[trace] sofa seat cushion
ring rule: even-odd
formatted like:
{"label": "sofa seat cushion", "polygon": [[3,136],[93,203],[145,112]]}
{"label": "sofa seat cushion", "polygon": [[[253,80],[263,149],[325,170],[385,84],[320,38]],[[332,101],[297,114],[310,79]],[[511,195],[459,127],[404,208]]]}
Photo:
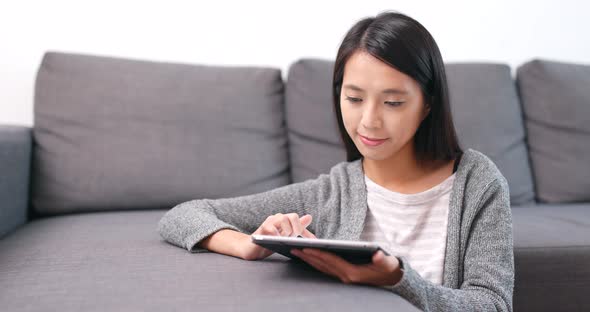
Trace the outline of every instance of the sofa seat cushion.
{"label": "sofa seat cushion", "polygon": [[590,204],[573,204],[569,205],[546,205],[513,207],[513,221],[516,279],[515,283],[514,306],[514,311],[581,311],[590,306],[590,238]]}
{"label": "sofa seat cushion", "polygon": [[304,265],[277,254],[261,261],[247,261],[232,257],[213,253],[192,253],[163,241],[156,232],[157,221],[163,216],[165,210],[144,210],[88,213],[49,217],[31,222],[0,241],[0,299],[3,311],[43,310],[48,311],[280,311],[351,311],[372,310],[419,311],[406,300],[385,289],[360,285],[347,285]]}

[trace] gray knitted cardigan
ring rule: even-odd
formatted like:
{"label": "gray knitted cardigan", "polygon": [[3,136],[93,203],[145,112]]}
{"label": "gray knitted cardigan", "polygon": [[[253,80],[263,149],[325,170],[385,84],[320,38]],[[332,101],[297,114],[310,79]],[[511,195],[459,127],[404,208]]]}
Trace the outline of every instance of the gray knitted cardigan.
{"label": "gray knitted cardigan", "polygon": [[[398,256],[403,273],[402,281],[388,288],[424,311],[512,311],[512,302],[514,279],[514,269],[512,223],[508,184],[493,162],[485,155],[473,149],[467,149],[460,160],[450,197],[448,224],[448,236],[444,262],[443,285],[436,285],[418,275],[404,256]],[[207,251],[195,246],[202,239],[221,229],[231,229],[249,234],[255,231],[270,214],[295,212],[300,215],[311,214],[314,218],[308,229],[320,238],[351,240],[359,240],[367,209],[367,193],[361,159],[350,162],[342,162],[332,167],[329,174],[324,173],[315,178],[281,187],[261,193],[231,198],[193,200],[182,203],[165,213],[157,226],[157,230],[166,241],[193,252]]]}

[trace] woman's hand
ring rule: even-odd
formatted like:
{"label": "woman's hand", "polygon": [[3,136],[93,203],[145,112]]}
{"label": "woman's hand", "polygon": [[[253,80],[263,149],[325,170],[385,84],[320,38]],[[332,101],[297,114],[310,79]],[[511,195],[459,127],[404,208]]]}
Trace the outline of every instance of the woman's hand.
{"label": "woman's hand", "polygon": [[394,256],[387,256],[380,250],[373,255],[372,259],[372,263],[359,265],[353,264],[332,253],[312,248],[305,248],[301,250],[292,248],[291,253],[300,258],[318,270],[339,279],[346,284],[353,283],[365,284],[377,286],[394,285],[400,281],[403,274],[400,268],[398,259]]}
{"label": "woman's hand", "polygon": [[[312,216],[308,214],[300,218],[297,213],[284,214],[278,213],[267,218],[253,234],[280,236],[295,236],[300,235],[307,238],[316,238],[316,236],[305,228],[312,222]],[[247,235],[242,243],[242,258],[246,260],[256,260],[265,258],[274,253],[274,252],[251,242],[251,235]]]}

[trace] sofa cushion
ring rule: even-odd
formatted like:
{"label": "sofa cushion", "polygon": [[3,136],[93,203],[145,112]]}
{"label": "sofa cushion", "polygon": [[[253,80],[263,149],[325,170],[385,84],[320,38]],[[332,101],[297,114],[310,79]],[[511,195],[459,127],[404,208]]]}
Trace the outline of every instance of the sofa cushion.
{"label": "sofa cushion", "polygon": [[291,165],[291,175],[294,182],[300,182],[326,172],[336,164],[346,160],[346,153],[340,137],[333,107],[331,90],[332,82],[333,62],[329,61],[312,59],[302,59],[292,64],[289,69],[285,89],[286,120],[288,132],[290,161]]}
{"label": "sofa cushion", "polygon": [[514,81],[512,78],[509,66],[501,64],[458,63],[445,65],[449,87],[451,105],[453,117],[458,137],[463,147],[473,148],[487,155],[498,167],[509,183],[511,202],[514,205],[532,204],[535,198],[533,181],[526,143],[522,114]]}
{"label": "sofa cushion", "polygon": [[[529,161],[525,143],[525,136],[517,94],[508,66],[495,64],[446,64],[451,100],[451,107],[458,136],[463,149],[473,148],[482,152],[492,159],[506,178],[510,187],[511,202],[515,205],[528,204],[534,202],[534,191]],[[290,66],[286,87],[286,100],[287,122],[292,175],[294,182],[299,182],[316,176],[329,170],[331,166],[346,159],[345,147],[341,144],[331,96],[333,61],[310,59],[301,59]]]}
{"label": "sofa cushion", "polygon": [[590,201],[590,143],[590,65],[580,65],[549,61],[535,60],[520,66],[517,71],[517,79],[522,102],[528,136],[529,149],[536,185],[536,191],[539,201],[548,203],[569,202],[586,202]]}
{"label": "sofa cushion", "polygon": [[590,203],[584,204],[523,206],[513,209],[513,229],[514,235],[515,271],[514,311],[581,311],[590,306],[590,272]]}
{"label": "sofa cushion", "polygon": [[284,123],[283,85],[279,69],[247,67],[222,67],[163,63],[63,53],[46,53],[37,75],[34,114],[34,157],[32,203],[35,210],[43,214],[120,209],[168,208],[189,199],[228,197],[262,192],[289,183],[287,141]]}
{"label": "sofa cushion", "polygon": [[149,211],[116,211],[65,215],[35,220],[0,241],[0,299],[3,311],[193,311],[349,311],[373,310],[419,311],[403,298],[385,289],[359,285],[347,285],[304,265],[277,254],[260,261],[247,261],[232,257],[213,253],[192,253],[163,241],[156,231],[156,224],[166,210]]}

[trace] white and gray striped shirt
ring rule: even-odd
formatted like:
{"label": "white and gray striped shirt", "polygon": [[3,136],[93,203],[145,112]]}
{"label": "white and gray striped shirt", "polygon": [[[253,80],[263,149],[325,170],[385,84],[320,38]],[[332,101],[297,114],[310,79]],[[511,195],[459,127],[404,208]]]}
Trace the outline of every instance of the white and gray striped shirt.
{"label": "white and gray striped shirt", "polygon": [[360,239],[364,241],[379,242],[391,255],[405,256],[414,269],[424,278],[438,285],[442,284],[444,261],[446,247],[447,227],[450,193],[455,175],[454,173],[444,181],[428,190],[413,194],[405,194],[392,191],[374,182],[365,175],[367,190],[368,209],[363,230]]}

